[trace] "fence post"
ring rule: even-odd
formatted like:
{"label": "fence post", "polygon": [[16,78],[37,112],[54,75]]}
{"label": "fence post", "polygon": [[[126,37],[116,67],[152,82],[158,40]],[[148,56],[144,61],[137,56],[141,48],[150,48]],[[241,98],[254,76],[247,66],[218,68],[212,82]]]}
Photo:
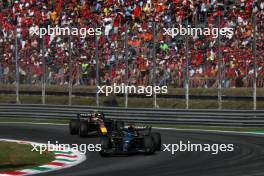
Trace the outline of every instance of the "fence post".
{"label": "fence post", "polygon": [[[185,55],[186,63],[186,72],[185,87],[185,95],[186,105],[186,109],[189,109],[189,79],[190,81],[189,74],[189,35],[187,34],[185,38],[186,39],[185,43],[186,41],[186,51]],[[188,19],[186,19],[186,27],[187,29],[189,25],[188,23]]]}
{"label": "fence post", "polygon": [[72,49],[73,45],[72,41],[72,37],[70,34],[69,39],[69,82],[68,87],[69,85],[68,89],[69,87],[69,103],[67,104],[72,105],[72,88],[73,90],[72,83],[73,85],[72,72],[73,72],[72,69]]}
{"label": "fence post", "polygon": [[218,19],[217,17],[218,21],[217,23],[218,27],[218,37],[217,41],[218,51],[218,109],[222,109],[222,71],[221,54],[221,36],[220,32],[221,16],[221,12],[218,8]]}
{"label": "fence post", "polygon": [[46,90],[46,74],[45,76],[46,72],[46,68],[45,55],[45,42],[43,37],[42,39],[42,52],[41,50],[42,56],[42,71],[43,69],[42,78],[42,103],[44,106],[46,98],[46,96],[45,98]]}
{"label": "fence post", "polygon": [[[129,70],[128,65],[128,30],[127,21],[125,24],[125,86],[128,86],[128,70],[129,72],[128,68]],[[128,93],[125,88],[125,106],[127,109],[128,105]]]}
{"label": "fence post", "polygon": [[257,80],[257,61],[256,56],[257,52],[256,47],[256,17],[254,13],[253,9],[252,7],[252,12],[253,28],[253,56],[254,68],[253,85],[253,110],[256,110],[257,108],[257,86],[256,84]]}
{"label": "fence post", "polygon": [[95,32],[95,37],[96,53],[96,106],[99,107],[100,105],[99,96],[99,92],[98,87],[100,83],[99,82],[99,51],[98,40],[97,35]]}
{"label": "fence post", "polygon": [[[156,24],[154,21],[153,26],[153,35],[154,33],[153,38],[153,85],[155,88],[156,84]],[[153,108],[157,108],[157,96],[155,90],[153,93]]]}
{"label": "fence post", "polygon": [[15,37],[15,58],[16,74],[16,103],[19,104],[20,104],[19,91],[19,84],[20,80],[19,73],[19,65],[18,61],[19,63],[18,58],[19,60],[18,55],[18,40],[17,35],[18,29],[16,26]]}

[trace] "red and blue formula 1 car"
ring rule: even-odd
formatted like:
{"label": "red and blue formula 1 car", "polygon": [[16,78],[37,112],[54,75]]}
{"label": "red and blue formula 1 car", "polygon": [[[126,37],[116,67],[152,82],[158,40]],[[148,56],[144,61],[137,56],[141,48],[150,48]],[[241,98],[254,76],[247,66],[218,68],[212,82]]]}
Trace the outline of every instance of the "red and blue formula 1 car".
{"label": "red and blue formula 1 car", "polygon": [[98,134],[99,136],[103,136],[107,134],[111,131],[122,128],[124,125],[122,121],[119,121],[111,119],[107,119],[105,118],[103,113],[97,112],[93,112],[89,113],[86,113],[78,114],[76,119],[71,119],[69,123],[70,134],[73,135],[78,135],[78,133],[80,137],[85,137],[89,135],[90,134]]}

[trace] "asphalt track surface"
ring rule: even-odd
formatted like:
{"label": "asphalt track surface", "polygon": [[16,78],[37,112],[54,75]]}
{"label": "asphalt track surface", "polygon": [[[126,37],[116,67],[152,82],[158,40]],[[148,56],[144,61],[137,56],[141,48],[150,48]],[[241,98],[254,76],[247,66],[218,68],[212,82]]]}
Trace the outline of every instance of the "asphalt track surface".
{"label": "asphalt track surface", "polygon": [[[208,132],[174,131],[161,130],[162,139],[162,143],[169,144],[177,143],[181,140],[187,142],[188,140],[194,143],[207,143],[211,144],[216,143],[234,144],[235,148],[234,152],[225,152],[214,155],[204,152],[184,152],[173,155],[168,152],[159,152],[151,156],[140,155],[128,156],[118,156],[106,158],[101,158],[98,152],[88,152],[86,161],[77,166],[63,170],[42,174],[38,176],[94,176],[98,175],[117,176],[264,176],[264,137],[255,135],[235,134]],[[99,139],[95,137],[85,138],[81,138],[69,135],[68,126],[46,125],[20,124],[0,124],[0,138],[16,139],[23,140],[28,140],[45,143],[49,141],[53,142],[58,141],[62,144],[71,144],[75,143],[80,144],[95,144],[99,142]]]}

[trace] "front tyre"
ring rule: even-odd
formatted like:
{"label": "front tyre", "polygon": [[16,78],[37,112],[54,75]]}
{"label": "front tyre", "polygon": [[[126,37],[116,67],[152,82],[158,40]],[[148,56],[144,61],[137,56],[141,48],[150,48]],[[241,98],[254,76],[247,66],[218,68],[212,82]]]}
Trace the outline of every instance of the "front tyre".
{"label": "front tyre", "polygon": [[144,138],[144,142],[145,154],[148,154],[149,155],[154,153],[155,152],[155,148],[153,140],[154,139],[150,136],[145,136]]}
{"label": "front tyre", "polygon": [[81,123],[80,121],[80,126],[79,133],[80,137],[86,137],[88,134],[88,123],[83,121]]}
{"label": "front tyre", "polygon": [[79,133],[80,121],[77,119],[72,119],[71,121],[70,119],[69,126],[70,134],[73,135],[77,135]]}
{"label": "front tyre", "polygon": [[110,154],[106,151],[110,149],[111,149],[111,145],[110,138],[106,137],[102,137],[101,140],[101,149],[100,153],[101,157],[108,157]]}
{"label": "front tyre", "polygon": [[151,133],[152,139],[153,137],[154,146],[156,151],[161,151],[161,137],[160,133]]}

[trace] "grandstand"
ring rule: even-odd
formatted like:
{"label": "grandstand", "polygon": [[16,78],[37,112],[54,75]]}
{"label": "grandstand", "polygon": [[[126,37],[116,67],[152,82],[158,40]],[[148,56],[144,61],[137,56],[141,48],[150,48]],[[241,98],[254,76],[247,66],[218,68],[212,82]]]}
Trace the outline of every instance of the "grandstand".
{"label": "grandstand", "polygon": [[[31,34],[33,30],[43,27],[52,26],[86,28],[101,27],[103,34],[99,38],[99,47],[98,51],[100,84],[125,83],[126,64],[125,59],[125,33],[128,32],[128,66],[129,84],[138,85],[149,85],[153,83],[153,75],[156,75],[157,85],[168,85],[179,88],[184,87],[186,75],[190,75],[190,88],[206,88],[217,87],[219,81],[217,73],[221,72],[221,81],[224,88],[247,87],[252,87],[254,74],[253,52],[252,48],[253,38],[253,27],[252,14],[256,17],[257,41],[257,87],[264,87],[264,2],[260,0],[253,1],[249,0],[199,0],[195,1],[187,0],[135,0],[131,1],[119,0],[96,1],[90,0],[2,0],[0,4],[0,84],[12,84],[16,82],[15,50],[18,50],[19,80],[20,84],[41,84],[45,74],[45,83],[49,85],[67,85],[72,78],[74,86],[81,85],[96,85],[96,48],[94,36],[83,38],[79,36],[46,36],[41,40],[39,36]],[[175,27],[188,24],[193,27],[219,27],[217,21],[220,13],[220,27],[234,27],[234,35],[229,38],[222,37],[219,48],[215,39],[211,36],[186,37],[178,36],[174,38],[163,35],[163,28]],[[186,58],[186,40],[189,40],[188,58]],[[220,47],[221,57],[219,60],[217,52]],[[156,70],[153,63],[155,55],[156,61]],[[154,32],[154,23],[156,23],[156,32]],[[155,46],[156,53],[152,53]],[[218,61],[222,61],[219,68]],[[190,74],[185,74],[187,69]],[[128,24],[127,29],[124,23]]]}

